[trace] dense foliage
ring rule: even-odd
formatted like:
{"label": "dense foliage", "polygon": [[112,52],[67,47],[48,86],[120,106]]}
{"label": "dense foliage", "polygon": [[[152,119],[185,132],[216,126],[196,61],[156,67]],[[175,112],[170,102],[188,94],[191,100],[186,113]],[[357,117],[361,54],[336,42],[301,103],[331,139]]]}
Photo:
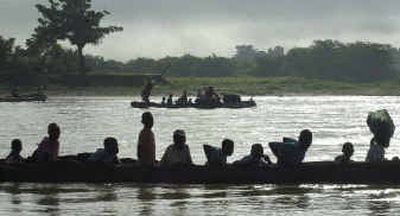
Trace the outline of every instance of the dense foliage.
{"label": "dense foliage", "polygon": [[[373,43],[356,42],[347,44],[336,41],[328,40],[322,41],[318,40],[308,47],[290,49],[285,53],[282,47],[278,46],[266,51],[259,51],[251,46],[236,46],[237,53],[231,58],[214,56],[204,57],[198,57],[190,55],[186,55],[179,57],[166,57],[161,59],[139,58],[125,62],[105,59],[99,56],[85,55],[87,66],[93,73],[125,73],[164,74],[169,76],[225,77],[243,75],[249,76],[280,77],[285,76],[357,82],[366,82],[397,79],[400,72],[398,68],[400,56],[400,51],[389,45]],[[80,64],[76,60],[80,55],[73,50],[64,48],[56,43],[52,44],[39,53],[31,51],[31,46],[26,49],[14,46],[14,39],[7,39],[0,36],[0,73],[37,73],[54,75],[79,73]]]}
{"label": "dense foliage", "polygon": [[124,30],[120,27],[116,26],[101,27],[100,22],[105,16],[111,14],[107,11],[97,11],[91,10],[91,0],[49,0],[49,5],[41,4],[37,4],[36,6],[41,16],[38,20],[39,24],[35,29],[31,39],[27,41],[29,48],[41,53],[52,47],[59,40],[68,40],[73,45],[77,47],[77,52],[79,59],[79,69],[81,73],[85,73],[85,59],[83,55],[83,49],[88,44],[97,44],[102,38],[111,33]]}
{"label": "dense foliage", "polygon": [[399,71],[398,66],[400,54],[399,50],[384,44],[357,42],[347,44],[331,40],[316,40],[311,46],[302,48],[294,48],[285,53],[282,47],[278,46],[267,51],[259,51],[248,45],[236,46],[237,51],[236,55],[230,58],[220,57],[214,55],[203,58],[190,55],[186,55],[179,57],[166,57],[158,60],[147,58],[138,58],[124,63],[111,60],[107,61],[100,57],[89,57],[93,71],[114,72],[161,73],[164,72],[165,65],[169,65],[167,75],[174,76],[183,76],[216,77],[242,75],[271,77],[284,76],[347,81],[358,82],[366,82],[397,79]]}

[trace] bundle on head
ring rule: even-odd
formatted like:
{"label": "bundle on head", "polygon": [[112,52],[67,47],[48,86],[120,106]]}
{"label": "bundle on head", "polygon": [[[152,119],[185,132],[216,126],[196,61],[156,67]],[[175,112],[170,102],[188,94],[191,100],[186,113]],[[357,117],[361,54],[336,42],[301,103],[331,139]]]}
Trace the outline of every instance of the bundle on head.
{"label": "bundle on head", "polygon": [[390,142],[390,139],[393,135],[395,130],[395,126],[392,119],[387,111],[388,110],[382,109],[384,110],[378,110],[374,112],[369,112],[367,119],[367,124],[371,132],[373,133],[374,137],[378,144],[385,146],[383,147],[388,147]]}

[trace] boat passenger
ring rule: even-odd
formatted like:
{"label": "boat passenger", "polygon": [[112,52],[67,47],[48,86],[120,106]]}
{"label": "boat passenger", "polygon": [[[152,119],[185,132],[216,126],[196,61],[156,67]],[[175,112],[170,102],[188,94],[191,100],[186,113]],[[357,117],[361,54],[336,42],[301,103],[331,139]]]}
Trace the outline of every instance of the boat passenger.
{"label": "boat passenger", "polygon": [[228,139],[224,139],[222,142],[222,148],[219,148],[208,145],[203,145],[203,147],[205,154],[207,158],[207,162],[206,165],[211,166],[221,166],[226,164],[227,162],[227,157],[232,155],[234,150],[234,143],[232,140]]}
{"label": "boat passenger", "polygon": [[36,95],[40,97],[40,96],[44,96],[45,95],[44,92],[44,87],[45,86],[41,85],[39,86],[38,86],[37,90]]}
{"label": "boat passenger", "polygon": [[374,137],[370,142],[370,147],[368,153],[367,152],[366,162],[377,163],[381,162],[385,160],[385,156],[384,158],[385,153],[384,146],[379,144]]}
{"label": "boat passenger", "polygon": [[17,86],[13,88],[12,88],[11,92],[11,96],[14,97],[20,97],[19,91],[19,87]]}
{"label": "boat passenger", "polygon": [[166,103],[166,98],[164,97],[162,97],[162,100],[161,105],[165,105]]}
{"label": "boat passenger", "polygon": [[58,140],[60,136],[60,128],[56,123],[52,123],[48,125],[48,137],[45,137],[38,146],[33,155],[32,156],[32,160],[40,162],[53,161],[57,160],[59,153],[59,140]]}
{"label": "boat passenger", "polygon": [[250,155],[244,157],[240,160],[236,161],[233,163],[234,165],[245,166],[264,166],[272,164],[271,160],[270,159],[267,155],[264,155],[264,151],[262,145],[257,143],[258,144],[253,144],[251,148],[251,151]]}
{"label": "boat passenger", "polygon": [[348,142],[347,142],[343,144],[342,149],[342,153],[344,153],[340,155],[335,158],[335,162],[338,163],[347,163],[352,162],[351,157],[352,156],[354,152],[354,148],[352,143]]}
{"label": "boat passenger", "polygon": [[173,96],[171,93],[168,97],[167,101],[167,105],[173,105]]}
{"label": "boat passenger", "polygon": [[152,131],[153,123],[154,123],[153,116],[151,112],[146,112],[142,114],[141,124],[142,123],[143,124],[143,128],[139,134],[137,149],[137,156],[140,164],[146,166],[153,166],[155,163],[155,140],[154,135]]}
{"label": "boat passenger", "polygon": [[168,146],[160,162],[160,166],[169,166],[167,167],[176,166],[187,166],[192,165],[192,160],[189,148],[187,144],[186,143],[186,136],[184,131],[182,130],[175,130],[173,134],[173,139],[174,143]]}
{"label": "boat passenger", "polygon": [[151,79],[148,79],[148,80],[144,88],[141,93],[142,100],[146,103],[150,103],[149,98],[151,94],[151,92],[153,88],[153,84]]}
{"label": "boat passenger", "polygon": [[283,142],[269,142],[269,146],[274,155],[277,157],[277,161],[278,165],[283,166],[295,166],[299,164],[304,160],[306,152],[310,146],[312,142],[312,134],[310,130],[304,130],[300,133],[298,141],[288,138],[284,138]]}
{"label": "boat passenger", "polygon": [[204,97],[203,91],[200,89],[197,91],[197,94],[194,102],[195,104],[199,104],[203,101]]}
{"label": "boat passenger", "polygon": [[389,147],[390,141],[395,129],[394,123],[389,114],[386,110],[379,110],[375,112],[371,112],[368,114],[367,123],[370,130],[373,134],[373,137],[370,142],[370,148],[366,158],[366,162],[378,163],[385,160],[385,148]]}
{"label": "boat passenger", "polygon": [[104,148],[100,148],[96,150],[96,152],[91,155],[88,159],[90,161],[95,162],[114,163],[119,163],[119,160],[117,155],[119,151],[118,144],[117,140],[113,137],[109,137],[104,140],[103,144]]}
{"label": "boat passenger", "polygon": [[9,164],[18,163],[20,163],[24,161],[23,157],[19,155],[22,150],[22,144],[21,140],[17,139],[13,139],[11,143],[11,150],[10,154],[6,157],[5,162]]}
{"label": "boat passenger", "polygon": [[184,90],[180,98],[178,99],[177,104],[186,105],[188,103],[187,92],[188,91]]}

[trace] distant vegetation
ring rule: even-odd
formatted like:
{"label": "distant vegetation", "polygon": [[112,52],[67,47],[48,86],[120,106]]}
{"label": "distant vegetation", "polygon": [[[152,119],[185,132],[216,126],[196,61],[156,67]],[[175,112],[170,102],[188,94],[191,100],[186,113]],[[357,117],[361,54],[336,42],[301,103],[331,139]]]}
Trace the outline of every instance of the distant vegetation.
{"label": "distant vegetation", "polygon": [[[115,73],[132,74],[136,73],[151,74],[163,73],[167,67],[167,76],[180,77],[219,77],[242,76],[273,77],[294,77],[352,82],[367,82],[391,80],[398,80],[400,72],[398,67],[400,54],[399,49],[383,44],[358,42],[352,43],[343,43],[331,40],[315,41],[311,46],[302,48],[294,48],[284,52],[282,47],[278,46],[267,51],[259,51],[251,46],[236,46],[237,51],[235,55],[229,58],[212,55],[208,57],[198,57],[190,55],[186,55],[179,57],[166,57],[161,59],[139,58],[125,62],[121,62],[113,60],[106,60],[102,57],[89,55],[85,56],[86,67],[93,73]],[[16,74],[25,73],[31,73],[55,75],[68,74],[77,74],[80,70],[79,53],[71,49],[67,49],[58,44],[54,44],[39,56],[26,55],[27,49],[14,46],[14,39],[7,39],[0,36],[0,73],[12,73]]]}
{"label": "distant vegetation", "polygon": [[[87,75],[94,74],[121,74],[125,75],[134,74],[158,74],[166,72],[166,76],[173,77],[291,77],[303,79],[326,80],[365,83],[379,81],[388,81],[399,80],[400,68],[400,50],[387,44],[363,42],[345,43],[333,40],[316,40],[308,47],[298,47],[285,51],[283,47],[277,46],[267,50],[259,50],[250,45],[236,45],[236,54],[231,57],[221,57],[214,54],[207,57],[199,57],[188,54],[178,57],[172,57],[168,56],[160,59],[144,58],[133,59],[126,62],[122,62],[114,60],[105,60],[102,56],[83,55],[83,49],[87,44],[96,43],[108,34],[114,32],[121,31],[122,27],[115,26],[101,27],[100,22],[109,12],[91,10],[91,0],[49,0],[48,5],[35,5],[41,16],[38,21],[38,25],[31,37],[27,41],[24,47],[16,46],[14,38],[5,38],[0,35],[0,81],[9,80],[13,82],[22,78],[33,80],[37,77],[62,77],[81,74],[87,77],[86,70],[91,72]],[[58,43],[65,39],[78,48],[76,50],[63,47]]]}

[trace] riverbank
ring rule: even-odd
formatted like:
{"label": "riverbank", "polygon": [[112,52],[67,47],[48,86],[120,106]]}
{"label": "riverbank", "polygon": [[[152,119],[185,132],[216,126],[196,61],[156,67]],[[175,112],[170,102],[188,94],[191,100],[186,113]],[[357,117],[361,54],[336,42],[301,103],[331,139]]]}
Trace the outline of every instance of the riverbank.
{"label": "riverbank", "polygon": [[[166,95],[170,94],[179,95],[185,88],[191,95],[195,94],[197,90],[207,86],[213,86],[218,92],[231,93],[254,96],[259,95],[368,95],[377,96],[386,95],[391,96],[396,95],[400,95],[400,84],[398,81],[388,82],[366,83],[354,83],[320,80],[312,80],[301,78],[282,77],[272,78],[246,77],[201,78],[197,77],[183,77],[175,78],[167,77],[167,83],[159,84],[155,85],[153,91],[153,95]],[[124,87],[118,86],[96,87],[92,86],[88,87],[72,87],[49,85],[46,91],[49,96],[130,96],[139,95],[142,88],[141,86]],[[2,94],[6,94],[10,91],[7,86],[0,87]],[[28,91],[34,91],[34,88],[21,88],[21,92]]]}

